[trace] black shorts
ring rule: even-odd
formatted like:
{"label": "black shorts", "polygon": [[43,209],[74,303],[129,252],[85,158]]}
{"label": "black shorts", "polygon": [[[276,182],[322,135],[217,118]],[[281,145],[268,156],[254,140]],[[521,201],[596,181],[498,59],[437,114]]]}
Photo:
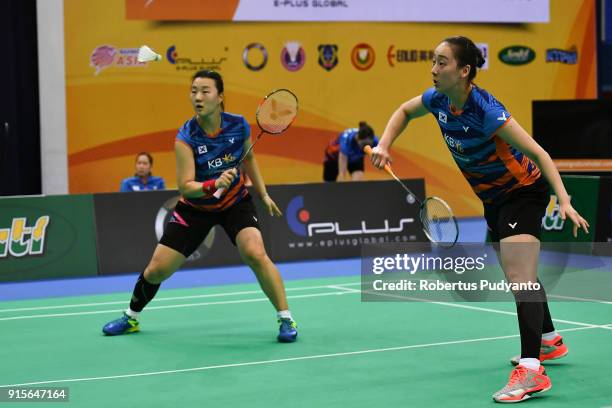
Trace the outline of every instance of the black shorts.
{"label": "black shorts", "polygon": [[[338,170],[338,159],[332,160],[326,159],[323,164],[323,180],[327,182],[332,182],[336,181],[339,173]],[[348,163],[347,167],[350,174],[356,171],[364,171],[364,161],[363,156],[361,159],[354,161]]]}
{"label": "black shorts", "polygon": [[540,239],[543,217],[550,198],[548,184],[541,176],[534,184],[520,188],[509,193],[497,203],[488,204],[484,204],[484,214],[489,232],[490,236],[492,242],[498,242],[502,239],[510,236],[522,234],[529,234]]}
{"label": "black shorts", "polygon": [[164,233],[159,243],[174,249],[188,257],[197,249],[215,225],[221,225],[234,245],[236,245],[236,237],[241,230],[248,227],[253,227],[259,229],[258,218],[251,196],[247,196],[238,203],[225,210],[217,212],[210,212],[199,210],[179,201],[176,206],[172,216],[165,228]]}

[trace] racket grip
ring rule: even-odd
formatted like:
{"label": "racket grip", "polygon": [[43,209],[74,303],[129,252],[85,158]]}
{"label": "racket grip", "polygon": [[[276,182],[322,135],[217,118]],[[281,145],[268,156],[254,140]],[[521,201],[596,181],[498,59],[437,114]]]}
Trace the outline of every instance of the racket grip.
{"label": "racket grip", "polygon": [[[371,146],[369,145],[365,145],[363,149],[364,153],[370,157],[372,157],[373,152]],[[387,162],[384,167],[384,169],[389,175],[394,176],[394,174],[391,169],[391,168]]]}
{"label": "racket grip", "polygon": [[224,187],[215,191],[215,194],[214,192],[213,196],[218,199],[222,196],[226,189]]}

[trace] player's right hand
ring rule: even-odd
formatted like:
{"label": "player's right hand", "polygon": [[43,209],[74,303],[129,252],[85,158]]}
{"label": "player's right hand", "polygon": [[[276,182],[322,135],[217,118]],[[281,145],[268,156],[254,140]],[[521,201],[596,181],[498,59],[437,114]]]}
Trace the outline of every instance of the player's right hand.
{"label": "player's right hand", "polygon": [[215,181],[215,185],[216,189],[220,189],[223,188],[227,189],[230,186],[237,175],[237,170],[236,168],[232,168],[223,172],[219,178]]}
{"label": "player's right hand", "polygon": [[390,155],[387,149],[380,146],[380,145],[373,148],[372,151],[371,161],[374,166],[380,169],[384,168],[385,164],[389,163],[390,164],[392,160]]}

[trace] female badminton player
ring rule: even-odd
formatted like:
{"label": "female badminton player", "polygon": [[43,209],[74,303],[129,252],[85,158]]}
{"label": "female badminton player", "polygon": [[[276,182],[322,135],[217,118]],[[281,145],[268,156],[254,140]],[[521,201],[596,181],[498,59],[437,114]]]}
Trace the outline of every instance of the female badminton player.
{"label": "female badminton player", "polygon": [[[108,335],[117,335],[139,331],[138,315],[154,297],[163,281],[169,278],[201,243],[214,225],[221,225],[234,245],[236,245],[242,259],[254,272],[263,290],[277,311],[279,326],[278,342],[294,342],[297,337],[297,327],[288,308],[283,281],[279,272],[266,253],[258,223],[258,218],[252,199],[244,185],[244,178],[240,170],[235,168],[238,161],[250,145],[250,127],[243,116],[223,112],[224,87],[222,77],[215,71],[199,71],[193,76],[191,86],[191,102],[196,115],[186,122],[179,131],[175,143],[175,150],[177,169],[177,181],[181,197],[147,267],[137,280],[129,307],[121,317],[106,324],[102,331]],[[281,212],[268,194],[252,150],[243,163],[243,168],[252,181],[254,188],[271,216],[281,216]],[[216,190],[224,188],[226,193],[218,199],[213,196]]]}
{"label": "female badminton player", "polygon": [[[552,187],[559,200],[559,211],[562,219],[568,217],[572,220],[574,237],[580,227],[588,233],[589,224],[572,206],[559,174],[551,158],[516,121],[499,101],[488,92],[473,83],[477,70],[485,63],[482,53],[471,40],[465,37],[450,37],[441,42],[435,50],[432,70],[433,87],[401,105],[391,116],[378,147],[374,148],[372,159],[374,165],[381,168],[390,160],[389,148],[411,120],[432,112],[439,125],[448,148],[458,166],[483,204],[485,217],[492,240],[499,243],[501,266],[509,282],[518,283],[536,282],[540,242],[541,221],[549,199],[548,184]],[[512,360],[517,364],[510,376],[508,384],[492,396],[496,402],[518,402],[551,388],[551,382],[540,363],[546,360],[560,358],[568,353],[562,338],[555,331],[546,300],[544,288],[537,290],[514,292],[516,302],[521,344],[521,356]]]}

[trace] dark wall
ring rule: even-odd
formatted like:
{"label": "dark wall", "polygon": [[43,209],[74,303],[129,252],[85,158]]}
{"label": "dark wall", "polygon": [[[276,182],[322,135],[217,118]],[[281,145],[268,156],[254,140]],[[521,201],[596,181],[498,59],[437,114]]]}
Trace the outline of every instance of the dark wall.
{"label": "dark wall", "polygon": [[[597,2],[598,8],[598,16],[597,20],[598,28],[598,78],[600,97],[608,99],[612,99],[612,15],[612,0],[601,0]],[[604,25],[601,21],[605,21]]]}
{"label": "dark wall", "polygon": [[0,45],[2,52],[2,62],[0,66],[0,196],[28,194],[41,194],[40,136],[38,78],[36,0],[0,0]]}

